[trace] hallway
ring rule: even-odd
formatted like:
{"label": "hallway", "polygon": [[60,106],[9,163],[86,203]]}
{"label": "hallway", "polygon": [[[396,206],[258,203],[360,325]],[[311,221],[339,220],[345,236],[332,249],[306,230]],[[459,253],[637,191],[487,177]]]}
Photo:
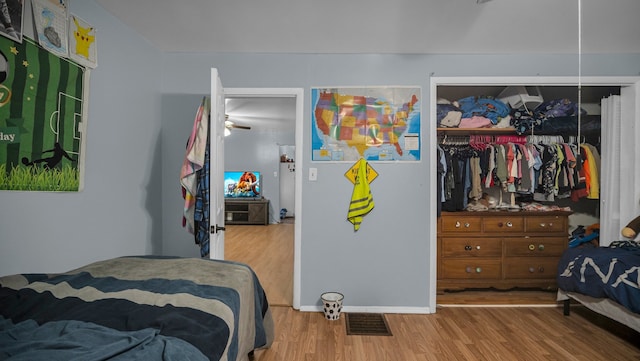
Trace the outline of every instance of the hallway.
{"label": "hallway", "polygon": [[225,233],[225,259],[248,264],[256,273],[267,295],[269,301],[272,306],[292,306],[293,294],[293,267],[294,245],[294,223],[271,224],[266,226],[250,225],[227,225]]}

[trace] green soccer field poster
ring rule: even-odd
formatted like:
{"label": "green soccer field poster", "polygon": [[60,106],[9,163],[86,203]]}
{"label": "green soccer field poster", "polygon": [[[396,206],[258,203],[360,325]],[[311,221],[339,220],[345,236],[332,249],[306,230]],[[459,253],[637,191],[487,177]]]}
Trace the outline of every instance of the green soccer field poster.
{"label": "green soccer field poster", "polygon": [[82,190],[83,181],[84,145],[84,130],[86,126],[83,103],[85,95],[85,69],[66,59],[61,58],[37,45],[32,39],[24,38],[22,44],[0,36],[0,190],[67,192],[77,192]]}

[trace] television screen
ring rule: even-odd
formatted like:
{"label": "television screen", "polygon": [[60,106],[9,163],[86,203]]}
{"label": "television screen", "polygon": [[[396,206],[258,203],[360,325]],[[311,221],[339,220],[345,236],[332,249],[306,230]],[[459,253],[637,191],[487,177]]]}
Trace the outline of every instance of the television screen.
{"label": "television screen", "polygon": [[261,186],[261,177],[260,172],[254,171],[225,171],[224,176],[224,192],[225,198],[238,198],[242,199],[255,198],[261,198],[260,190]]}

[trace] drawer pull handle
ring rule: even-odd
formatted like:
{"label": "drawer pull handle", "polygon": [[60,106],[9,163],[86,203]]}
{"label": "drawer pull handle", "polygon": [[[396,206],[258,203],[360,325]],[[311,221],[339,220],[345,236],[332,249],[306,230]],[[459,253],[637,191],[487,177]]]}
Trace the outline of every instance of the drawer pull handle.
{"label": "drawer pull handle", "polygon": [[507,227],[513,227],[513,223],[510,221],[506,223]]}
{"label": "drawer pull handle", "polygon": [[541,223],[539,224],[541,228],[545,228],[546,226],[546,224],[545,223]]}
{"label": "drawer pull handle", "polygon": [[538,247],[539,251],[544,251],[545,247],[543,244],[540,244]]}
{"label": "drawer pull handle", "polygon": [[529,272],[531,273],[535,273],[535,268],[533,267],[529,267]]}
{"label": "drawer pull handle", "polygon": [[468,273],[474,273],[472,272],[479,273],[483,272],[481,267],[477,267],[474,269],[473,267],[469,266],[467,266],[465,270],[467,274]]}
{"label": "drawer pull handle", "polygon": [[528,247],[530,251],[534,251],[535,250],[535,246],[534,244],[530,244]]}
{"label": "drawer pull handle", "polygon": [[498,227],[503,227],[503,223],[501,222],[499,222],[498,225]]}
{"label": "drawer pull handle", "polygon": [[544,273],[544,267],[542,266],[539,267],[539,272],[542,273]]}
{"label": "drawer pull handle", "polygon": [[[458,221],[456,221],[455,226],[455,228],[459,228],[463,225]],[[464,226],[465,228],[469,228],[470,227],[470,223],[466,222],[465,221]]]}
{"label": "drawer pull handle", "polygon": [[467,251],[471,251],[472,250],[472,246],[468,245],[467,245],[463,248]]}
{"label": "drawer pull handle", "polygon": [[549,227],[553,227],[553,223],[551,221],[549,224]]}
{"label": "drawer pull handle", "polygon": [[481,248],[480,244],[479,246],[478,244],[476,247],[477,250],[480,250]]}

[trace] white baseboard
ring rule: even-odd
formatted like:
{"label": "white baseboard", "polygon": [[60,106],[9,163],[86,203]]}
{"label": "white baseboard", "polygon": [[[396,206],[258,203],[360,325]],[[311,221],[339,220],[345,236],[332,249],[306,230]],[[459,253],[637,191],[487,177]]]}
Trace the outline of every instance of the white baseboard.
{"label": "white baseboard", "polygon": [[[361,313],[365,313],[408,314],[428,314],[435,313],[435,310],[428,307],[394,307],[372,306],[344,306],[341,312]],[[301,306],[300,309],[301,312],[323,312],[323,308],[320,306]]]}

